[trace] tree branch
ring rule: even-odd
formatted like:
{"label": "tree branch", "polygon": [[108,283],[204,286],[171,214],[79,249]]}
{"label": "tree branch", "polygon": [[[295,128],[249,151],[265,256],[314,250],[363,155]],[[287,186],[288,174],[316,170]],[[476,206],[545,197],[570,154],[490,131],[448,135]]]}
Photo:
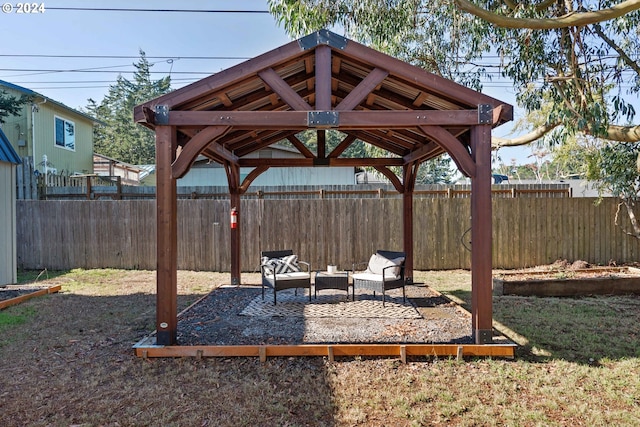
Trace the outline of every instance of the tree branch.
{"label": "tree branch", "polygon": [[613,141],[620,142],[640,142],[640,125],[629,126],[609,125],[603,138]]}
{"label": "tree branch", "polygon": [[[618,204],[614,220],[614,224],[619,227],[622,232],[637,239],[640,238],[640,228],[639,224],[632,207],[625,198]],[[628,215],[634,232],[631,232],[626,229],[620,224],[618,220],[619,216],[620,208],[623,203],[627,210]]]}
{"label": "tree branch", "polygon": [[501,138],[495,137],[492,138],[492,148],[497,149],[502,147],[506,147],[526,145],[533,142],[542,137],[549,132],[555,128],[560,125],[559,121],[558,123],[546,124],[539,127],[535,129],[529,133],[516,138],[510,139]]}
{"label": "tree branch", "polygon": [[626,65],[633,69],[636,73],[640,75],[640,65],[635,61],[629,57],[623,49],[619,46],[602,31],[602,27],[598,24],[594,24],[593,28],[598,36],[608,45],[617,52]]}
{"label": "tree branch", "polygon": [[458,8],[474,15],[499,27],[540,30],[545,29],[555,29],[578,26],[583,26],[614,19],[636,10],[640,8],[640,0],[627,0],[610,8],[596,11],[576,13],[572,13],[554,18],[514,18],[500,15],[477,6],[468,0],[454,0]]}

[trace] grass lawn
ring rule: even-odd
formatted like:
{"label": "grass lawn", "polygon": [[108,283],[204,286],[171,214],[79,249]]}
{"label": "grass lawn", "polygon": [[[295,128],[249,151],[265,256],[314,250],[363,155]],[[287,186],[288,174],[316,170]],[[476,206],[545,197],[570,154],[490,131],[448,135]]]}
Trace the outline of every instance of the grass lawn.
{"label": "grass lawn", "polygon": [[[640,426],[640,298],[636,296],[574,298],[494,297],[494,317],[498,328],[520,344],[516,360],[467,359],[463,362],[447,359],[421,358],[403,364],[392,358],[344,358],[331,363],[322,358],[271,358],[263,365],[255,358],[187,359],[136,359],[131,346],[155,328],[155,271],[75,270],[39,276],[38,284],[62,284],[61,293],[40,297],[0,311],[0,382],[0,426],[422,426],[435,425],[480,426],[504,425],[513,426]],[[179,311],[213,289],[229,281],[229,274],[179,271],[178,276]],[[414,277],[468,306],[470,299],[470,273],[461,271],[415,272]],[[243,274],[244,283],[259,283],[257,275]],[[25,280],[33,280],[39,274],[25,273]]]}

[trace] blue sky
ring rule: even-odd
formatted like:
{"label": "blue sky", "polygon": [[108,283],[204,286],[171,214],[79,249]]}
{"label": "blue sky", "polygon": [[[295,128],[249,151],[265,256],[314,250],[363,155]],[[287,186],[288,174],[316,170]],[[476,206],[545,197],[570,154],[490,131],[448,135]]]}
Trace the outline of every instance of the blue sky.
{"label": "blue sky", "polygon": [[[45,11],[41,13],[17,14],[17,2],[10,3],[15,7],[11,13],[0,12],[0,79],[24,86],[74,108],[86,107],[88,97],[100,102],[119,73],[130,78],[141,49],[145,52],[153,66],[154,77],[159,78],[170,73],[174,89],[287,43],[290,39],[269,13],[193,13],[159,12],[89,11],[59,10],[54,8],[119,8],[204,10],[267,11],[267,3],[263,0],[57,0],[44,1]],[[505,163],[509,164],[514,157],[519,164],[531,162],[531,148],[501,149],[499,153]],[[499,84],[488,86],[484,92],[504,101],[515,103],[511,87]],[[494,131],[497,136],[507,136],[512,125],[504,125]],[[218,59],[197,59],[188,57],[214,57]],[[57,57],[33,57],[36,55],[52,55]],[[61,56],[83,56],[81,59]]]}

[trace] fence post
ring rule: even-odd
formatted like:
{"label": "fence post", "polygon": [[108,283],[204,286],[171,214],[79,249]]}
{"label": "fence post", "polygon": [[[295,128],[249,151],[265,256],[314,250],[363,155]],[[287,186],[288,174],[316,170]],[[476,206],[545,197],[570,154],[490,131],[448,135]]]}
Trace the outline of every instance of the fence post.
{"label": "fence post", "polygon": [[87,200],[91,200],[91,195],[92,189],[91,178],[90,176],[86,176],[86,196]]}
{"label": "fence post", "polygon": [[121,177],[117,175],[117,179],[116,183],[117,189],[116,200],[122,200],[122,186]]}

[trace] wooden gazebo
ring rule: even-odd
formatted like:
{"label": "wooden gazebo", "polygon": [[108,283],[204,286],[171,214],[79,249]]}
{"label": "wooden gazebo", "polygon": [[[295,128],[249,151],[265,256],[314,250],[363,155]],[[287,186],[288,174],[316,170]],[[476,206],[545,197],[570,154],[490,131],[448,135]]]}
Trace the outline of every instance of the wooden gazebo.
{"label": "wooden gazebo", "polygon": [[[135,121],[156,131],[157,215],[157,345],[170,346],[176,344],[177,324],[177,237],[176,180],[186,174],[197,157],[202,155],[224,166],[228,179],[231,207],[240,210],[240,198],[257,176],[272,167],[357,166],[373,167],[390,179],[403,198],[403,233],[407,275],[411,278],[413,269],[413,191],[418,165],[447,151],[464,175],[471,178],[472,252],[472,328],[476,344],[492,343],[492,296],[491,129],[512,119],[512,106],[472,90],[328,31],[322,30],[165,95],[135,107]],[[249,154],[286,139],[303,154],[304,158],[245,158]],[[386,150],[390,155],[383,158],[346,158],[341,155],[357,139]],[[234,284],[241,281],[240,250],[241,227],[236,227],[231,234],[231,277]],[[317,131],[317,152],[310,151],[295,135],[304,130]],[[326,129],[338,130],[345,135],[341,143],[329,152],[325,140]],[[252,167],[252,172],[241,181],[240,167]],[[394,165],[404,171],[400,180],[390,169]]]}

